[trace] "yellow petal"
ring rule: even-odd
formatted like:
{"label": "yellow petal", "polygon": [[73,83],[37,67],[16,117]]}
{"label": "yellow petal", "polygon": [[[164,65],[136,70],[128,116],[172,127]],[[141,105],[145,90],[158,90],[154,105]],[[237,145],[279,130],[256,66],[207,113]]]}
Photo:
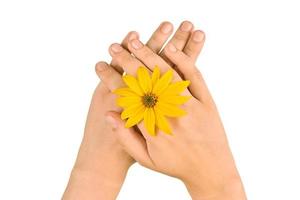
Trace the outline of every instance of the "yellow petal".
{"label": "yellow petal", "polygon": [[158,101],[163,101],[161,102],[172,104],[179,105],[183,104],[188,101],[191,97],[192,96],[187,96],[171,95],[161,95],[160,97],[159,95]]}
{"label": "yellow petal", "polygon": [[183,91],[189,86],[190,82],[191,81],[180,81],[173,83],[168,86],[167,88],[163,93],[163,95],[177,95],[181,93]]}
{"label": "yellow petal", "polygon": [[173,70],[168,70],[156,83],[153,89],[153,93],[157,95],[158,96],[168,87],[172,80],[173,76]]}
{"label": "yellow petal", "polygon": [[145,127],[148,132],[150,135],[155,136],[155,116],[153,108],[146,108],[144,115],[144,121]]}
{"label": "yellow petal", "polygon": [[141,97],[136,96],[134,97],[121,97],[117,98],[117,100],[116,101],[118,106],[123,107],[129,107],[134,104],[140,104],[142,102]]}
{"label": "yellow petal", "polygon": [[171,129],[169,124],[165,117],[163,115],[160,110],[155,107],[154,109],[155,113],[156,124],[160,130],[161,130],[167,134],[171,134],[169,135],[173,134],[171,133]]}
{"label": "yellow petal", "polygon": [[122,77],[124,81],[129,88],[136,93],[141,96],[143,95],[143,92],[139,85],[139,84],[136,78],[130,75],[126,75]]}
{"label": "yellow petal", "polygon": [[132,116],[136,115],[143,105],[142,103],[137,103],[139,104],[134,104],[124,109],[121,114],[121,119],[123,119],[123,120]]}
{"label": "yellow petal", "polygon": [[185,115],[186,113],[185,111],[177,107],[179,106],[175,105],[174,105],[162,102],[157,102],[156,106],[158,110],[160,110],[161,111],[163,115],[170,117],[177,117]]}
{"label": "yellow petal", "polygon": [[115,90],[114,89],[113,93],[121,96],[136,96],[138,95],[129,88],[119,88]]}
{"label": "yellow petal", "polygon": [[152,85],[154,86],[156,83],[158,79],[159,81],[160,75],[160,70],[158,66],[155,66],[155,67],[152,74]]}
{"label": "yellow petal", "polygon": [[152,88],[152,82],[150,78],[150,76],[148,70],[144,67],[139,67],[137,73],[138,81],[140,86],[144,93],[148,93],[151,92]]}
{"label": "yellow petal", "polygon": [[130,118],[126,121],[125,126],[127,128],[129,128],[137,124],[143,119],[145,111],[145,107],[143,105],[136,113],[134,116],[128,117]]}

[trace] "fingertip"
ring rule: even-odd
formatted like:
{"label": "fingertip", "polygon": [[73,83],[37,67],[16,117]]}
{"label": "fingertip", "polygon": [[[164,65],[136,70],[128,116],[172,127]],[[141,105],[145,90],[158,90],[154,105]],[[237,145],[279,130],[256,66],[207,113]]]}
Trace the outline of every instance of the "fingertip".
{"label": "fingertip", "polygon": [[193,32],[192,37],[193,41],[197,43],[203,42],[205,38],[205,33],[204,32],[200,30],[197,30]]}
{"label": "fingertip", "polygon": [[135,39],[139,39],[139,33],[135,31],[130,31],[127,36],[127,41],[130,41]]}
{"label": "fingertip", "polygon": [[194,26],[193,23],[187,20],[186,20],[182,22],[180,26],[180,30],[184,32],[188,32],[193,30]]}
{"label": "fingertip", "polygon": [[144,45],[140,40],[136,39],[132,40],[130,42],[130,47],[131,47],[136,50],[137,50],[141,49]]}
{"label": "fingertip", "polygon": [[159,25],[168,24],[172,26],[174,25],[169,21],[165,20],[167,21],[160,22],[162,23]]}
{"label": "fingertip", "polygon": [[106,62],[102,61],[101,61],[97,63],[96,62],[95,69],[96,73],[99,74],[104,71],[108,68],[108,64]]}
{"label": "fingertip", "polygon": [[173,32],[173,27],[172,23],[168,22],[169,21],[165,21],[161,23],[159,27],[159,30],[164,34],[169,34]]}
{"label": "fingertip", "polygon": [[123,40],[121,44],[123,48],[128,49],[128,44],[131,40],[138,39],[139,39],[139,33],[135,31],[130,31]]}
{"label": "fingertip", "polygon": [[110,45],[109,50],[110,55],[113,56],[118,53],[120,53],[123,49],[121,45],[117,43],[114,43]]}

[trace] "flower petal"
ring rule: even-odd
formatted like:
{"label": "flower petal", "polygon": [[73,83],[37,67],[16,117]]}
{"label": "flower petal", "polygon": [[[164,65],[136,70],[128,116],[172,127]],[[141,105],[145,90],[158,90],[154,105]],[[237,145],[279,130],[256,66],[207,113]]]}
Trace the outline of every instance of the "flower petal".
{"label": "flower petal", "polygon": [[158,96],[168,87],[172,80],[173,76],[173,70],[168,70],[156,83],[154,87],[152,92]]}
{"label": "flower petal", "polygon": [[139,84],[144,93],[148,93],[151,92],[152,88],[152,82],[150,78],[150,76],[148,70],[144,67],[139,67],[137,72],[137,76]]}
{"label": "flower petal", "polygon": [[138,95],[129,88],[119,88],[115,90],[114,89],[113,93],[120,96],[136,96]]}
{"label": "flower petal", "polygon": [[188,81],[180,81],[170,84],[167,88],[163,93],[163,95],[177,95],[181,93],[183,91],[189,86],[190,82],[191,81],[186,80]]}
{"label": "flower petal", "polygon": [[187,96],[171,95],[161,95],[160,97],[159,95],[158,101],[163,101],[161,102],[172,104],[179,105],[183,104],[188,101],[191,97],[192,96]]}
{"label": "flower petal", "polygon": [[155,113],[156,124],[160,130],[161,130],[167,134],[171,134],[169,135],[173,134],[171,133],[171,129],[169,124],[165,117],[163,115],[160,110],[155,107],[154,109]]}
{"label": "flower petal", "polygon": [[128,117],[130,118],[126,121],[125,126],[127,128],[129,128],[137,124],[143,119],[145,111],[145,107],[143,105],[136,113],[134,116]]}
{"label": "flower petal", "polygon": [[145,127],[149,134],[153,136],[155,136],[155,115],[153,109],[154,108],[146,108],[144,115],[144,121]]}
{"label": "flower petal", "polygon": [[141,102],[141,97],[137,96],[131,97],[132,96],[128,97],[121,97],[117,98],[117,100],[116,101],[118,106],[123,107],[129,107],[134,104],[140,104]]}
{"label": "flower petal", "polygon": [[132,116],[136,115],[137,113],[141,108],[142,106],[143,108],[143,104],[141,103],[137,104],[134,104],[124,109],[121,114],[121,119],[123,120]]}
{"label": "flower petal", "polygon": [[162,102],[157,102],[156,107],[157,105],[157,109],[159,109],[162,113],[164,115],[170,117],[177,117],[182,116],[186,114],[186,111],[183,110],[177,107],[179,106],[175,105],[174,105]]}
{"label": "flower petal", "polygon": [[144,94],[141,88],[140,87],[138,82],[136,78],[130,75],[125,75],[122,77],[124,81],[129,88],[136,93],[141,96]]}
{"label": "flower petal", "polygon": [[158,79],[159,81],[160,75],[160,70],[158,66],[155,66],[155,67],[152,74],[152,85],[154,86],[156,83]]}

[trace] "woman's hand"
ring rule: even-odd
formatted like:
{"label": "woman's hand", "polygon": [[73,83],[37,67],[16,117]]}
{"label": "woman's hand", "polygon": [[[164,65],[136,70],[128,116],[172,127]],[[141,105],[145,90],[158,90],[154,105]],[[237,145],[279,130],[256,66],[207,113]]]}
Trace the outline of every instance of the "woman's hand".
{"label": "woman's hand", "polygon": [[[228,144],[223,126],[216,107],[207,87],[200,73],[195,65],[195,61],[202,47],[204,39],[204,34],[199,31],[195,31],[186,46],[180,49],[171,42],[167,46],[163,54],[170,62],[166,62],[159,55],[137,39],[130,41],[128,45],[128,51],[117,44],[112,45],[110,53],[118,66],[122,66],[125,72],[132,75],[136,75],[137,68],[144,64],[151,71],[157,64],[163,72],[173,68],[169,63],[173,63],[180,72],[183,78],[192,81],[189,90],[184,92],[194,97],[182,107],[189,113],[183,117],[169,120],[173,131],[173,135],[167,135],[161,132],[155,137],[149,136],[142,123],[137,125],[143,136],[141,136],[134,128],[128,129],[124,128],[124,122],[120,118],[120,114],[116,112],[109,112],[107,116],[112,128],[127,152],[142,165],[146,167],[180,179],[185,183],[193,199],[246,199],[243,187],[231,153]],[[100,77],[111,90],[121,87],[123,83],[120,75],[105,63],[101,63],[97,72]],[[181,76],[174,71],[175,76],[174,80],[181,80]]]}
{"label": "woman's hand", "polygon": [[[117,140],[117,135],[112,132],[111,126],[107,124],[105,114],[111,110],[119,112],[121,109],[115,106],[115,96],[109,90],[106,84],[100,83],[95,90],[91,103],[86,123],[84,135],[77,159],[75,164],[66,190],[63,199],[115,199],[125,178],[128,169],[135,161],[132,157],[127,154],[122,146]],[[153,34],[146,45],[155,52],[159,52],[166,41],[172,33],[173,26],[168,22],[163,22]],[[177,30],[171,41],[175,43],[180,48],[184,47],[193,31],[192,28],[193,25],[189,22],[184,22],[181,28]],[[138,39],[138,34],[135,32],[130,32],[125,38],[121,44],[123,48],[127,49],[129,40]],[[111,65],[114,72],[122,73],[123,69],[119,66],[117,61],[113,59]],[[101,67],[101,63],[97,63],[98,71]],[[102,73],[109,73],[105,69]],[[185,27],[189,27],[188,31]]]}

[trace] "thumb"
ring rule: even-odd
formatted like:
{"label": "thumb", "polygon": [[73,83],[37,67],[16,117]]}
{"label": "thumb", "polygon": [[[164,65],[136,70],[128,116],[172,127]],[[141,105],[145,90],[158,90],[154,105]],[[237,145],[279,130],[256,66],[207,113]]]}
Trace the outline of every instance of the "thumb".
{"label": "thumb", "polygon": [[119,141],[124,148],[127,153],[131,156],[139,163],[143,166],[150,168],[153,168],[153,164],[151,159],[149,156],[147,149],[147,144],[145,139],[141,134],[134,130],[134,128],[125,128],[125,122],[121,119],[120,114],[116,112],[111,111],[106,114],[106,120],[111,127],[113,132],[117,135],[115,136],[118,137]]}

